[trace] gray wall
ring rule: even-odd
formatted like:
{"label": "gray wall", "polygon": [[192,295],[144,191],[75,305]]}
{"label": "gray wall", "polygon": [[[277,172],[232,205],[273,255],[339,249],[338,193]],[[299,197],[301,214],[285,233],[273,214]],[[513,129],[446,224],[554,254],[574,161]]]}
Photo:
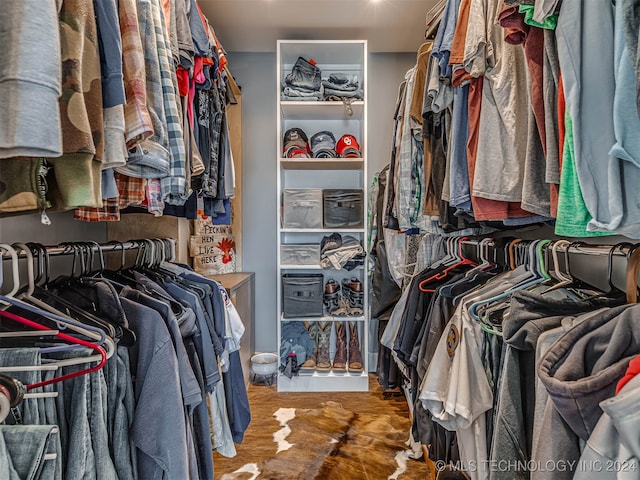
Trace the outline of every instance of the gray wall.
{"label": "gray wall", "polygon": [[73,219],[73,212],[68,212],[48,214],[52,225],[43,225],[40,220],[40,215],[23,215],[0,219],[0,243],[29,242],[35,242],[47,245],[54,245],[66,241],[94,240],[98,242],[106,242],[106,223],[84,222]]}
{"label": "gray wall", "polygon": [[[52,225],[41,224],[40,214],[24,215],[0,219],[0,243],[11,244],[17,242],[34,242],[46,245],[55,245],[67,241],[80,241],[93,240],[100,243],[105,242],[107,238],[105,223],[92,223],[80,221],[73,219],[73,212],[54,213],[48,214]],[[70,269],[70,262],[59,258],[51,258],[51,277],[54,278],[61,274],[68,274]],[[8,279],[10,274],[10,261],[4,261],[2,266],[4,282],[0,282],[0,291],[5,292],[10,291],[12,286]],[[21,261],[20,276],[26,274],[24,262]]]}
{"label": "gray wall", "polygon": [[[274,153],[277,147],[276,128],[276,53],[232,53],[228,55],[230,68],[243,93],[243,257],[243,270],[256,272],[256,314],[255,334],[257,351],[275,351],[277,346],[276,329],[276,295],[278,282],[276,264],[277,235],[276,214],[276,160]],[[391,146],[394,110],[398,86],[407,70],[415,63],[415,53],[369,54],[368,86],[368,182],[389,161]]]}

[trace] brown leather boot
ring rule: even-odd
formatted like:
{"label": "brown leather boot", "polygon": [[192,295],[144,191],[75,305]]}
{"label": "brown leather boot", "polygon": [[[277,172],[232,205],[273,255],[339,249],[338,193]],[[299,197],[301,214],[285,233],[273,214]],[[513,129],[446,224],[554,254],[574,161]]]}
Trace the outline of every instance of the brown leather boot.
{"label": "brown leather boot", "polygon": [[331,366],[329,350],[332,322],[317,322],[317,346],[316,369],[322,371],[327,371],[331,369]]}
{"label": "brown leather boot", "polygon": [[299,368],[302,370],[312,371],[316,369],[317,355],[318,347],[318,336],[319,326],[317,322],[311,322],[305,321],[304,323],[314,344],[312,353]]}
{"label": "brown leather boot", "polygon": [[349,322],[349,360],[348,367],[350,371],[363,371],[363,366],[362,359],[360,351],[360,345],[358,331],[358,326],[357,322]]}
{"label": "brown leather boot", "polygon": [[336,372],[346,372],[347,352],[346,339],[347,335],[346,330],[346,326],[345,322],[335,322],[336,330],[336,350],[334,358],[333,363],[332,369]]}

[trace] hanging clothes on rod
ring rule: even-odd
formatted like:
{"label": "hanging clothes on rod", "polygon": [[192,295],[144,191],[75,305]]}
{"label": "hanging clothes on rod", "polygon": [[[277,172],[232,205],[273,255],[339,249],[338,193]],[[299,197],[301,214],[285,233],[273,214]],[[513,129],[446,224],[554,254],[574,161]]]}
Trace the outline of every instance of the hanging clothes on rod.
{"label": "hanging clothes on rod", "polygon": [[[169,263],[174,257],[174,242],[156,239],[109,243],[82,242],[46,247],[35,244],[2,247],[11,259],[14,275],[11,291],[0,299],[0,372],[13,376],[41,398],[27,396],[9,411],[5,427],[29,429],[33,426],[59,426],[59,443],[55,448],[56,460],[43,465],[53,470],[50,478],[83,478],[88,474],[103,478],[150,478],[158,474],[170,479],[213,479],[213,450],[228,456],[235,455],[234,443],[240,443],[251,418],[239,351],[244,325],[221,285],[180,265]],[[52,256],[64,256],[70,259],[70,275],[49,279],[49,261]],[[116,270],[106,270],[104,257],[112,252],[121,259]],[[20,280],[18,265],[19,257],[27,261],[28,281]],[[125,269],[125,251],[136,251],[135,264]],[[13,459],[12,449],[8,446],[0,454]],[[39,331],[40,335],[27,334],[25,327]],[[96,341],[110,347],[110,357]],[[101,352],[97,365],[91,350]],[[82,348],[69,348],[63,343],[76,344]]]}
{"label": "hanging clothes on rod", "polygon": [[[597,8],[586,10],[580,0],[541,2],[450,0],[438,2],[427,14],[428,55],[421,45],[415,66],[407,71],[400,88],[394,116],[393,141],[386,195],[385,228],[406,232],[431,233],[430,222],[433,218],[447,232],[483,227],[503,230],[525,225],[553,225],[558,236],[589,237],[617,234],[640,239],[640,214],[637,207],[638,190],[632,187],[640,174],[640,139],[631,133],[640,129],[639,110],[624,99],[637,97],[636,35],[628,25],[637,24],[634,9],[621,2],[599,2]],[[609,60],[606,69],[589,61],[595,52]],[[592,48],[585,39],[603,39]],[[419,78],[418,72],[427,70],[426,79]]]}
{"label": "hanging clothes on rod", "polygon": [[[625,290],[613,277],[621,262],[629,260],[627,267],[628,290],[637,293],[637,245],[626,242],[615,245],[600,246],[548,240],[514,241],[456,239],[447,241],[448,252],[424,271],[416,273],[408,287],[406,306],[398,304],[381,339],[404,371],[414,409],[412,435],[426,447],[432,460],[450,463],[473,479],[543,478],[531,466],[545,461],[563,465],[570,476],[588,475],[586,463],[578,465],[581,458],[598,458],[593,448],[583,448],[587,441],[599,446],[604,438],[596,428],[599,418],[614,435],[619,435],[608,416],[603,416],[602,400],[617,406],[625,397],[615,400],[617,384],[625,376],[630,360],[640,355],[640,341],[629,334],[639,328],[636,304],[626,303]],[[436,274],[460,262],[460,257],[476,259],[479,266],[461,265],[436,281]],[[592,268],[576,277],[576,262],[587,258]],[[500,461],[517,466],[510,470],[494,468]],[[614,444],[607,458],[618,459],[618,444]],[[430,289],[420,289],[419,284],[427,278]],[[563,265],[559,260],[559,251],[566,257]],[[594,273],[594,266],[602,267],[600,273]],[[622,410],[611,409],[612,416]]]}

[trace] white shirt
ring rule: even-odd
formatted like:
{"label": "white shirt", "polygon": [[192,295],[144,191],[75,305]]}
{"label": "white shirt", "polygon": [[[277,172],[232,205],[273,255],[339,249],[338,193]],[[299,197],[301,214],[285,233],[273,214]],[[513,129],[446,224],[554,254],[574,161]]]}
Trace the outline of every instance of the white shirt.
{"label": "white shirt", "polygon": [[522,266],[517,269],[496,277],[481,288],[465,296],[459,304],[445,329],[420,387],[419,397],[425,409],[432,413],[434,420],[449,430],[456,431],[460,452],[460,459],[473,480],[488,480],[488,453],[486,439],[486,412],[493,407],[493,393],[485,372],[482,359],[483,332],[479,322],[472,319],[469,313],[469,308],[474,302],[494,296],[501,293],[531,275]]}

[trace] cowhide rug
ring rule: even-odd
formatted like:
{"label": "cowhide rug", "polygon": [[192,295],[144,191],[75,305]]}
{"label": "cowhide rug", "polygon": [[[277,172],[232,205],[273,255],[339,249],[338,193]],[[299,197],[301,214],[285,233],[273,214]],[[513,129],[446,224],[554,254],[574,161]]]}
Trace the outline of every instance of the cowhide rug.
{"label": "cowhide rug", "polygon": [[[348,480],[371,479],[408,480],[428,478],[426,463],[410,459],[415,456],[408,447],[402,448],[408,436],[407,431],[394,428],[388,415],[357,414],[329,401],[322,408],[310,409],[280,408],[272,415],[281,428],[273,434],[274,447],[273,456],[257,463],[248,463],[233,472],[222,475],[221,480],[280,480],[285,479],[316,480]],[[408,462],[412,464],[409,470],[407,466]]]}

